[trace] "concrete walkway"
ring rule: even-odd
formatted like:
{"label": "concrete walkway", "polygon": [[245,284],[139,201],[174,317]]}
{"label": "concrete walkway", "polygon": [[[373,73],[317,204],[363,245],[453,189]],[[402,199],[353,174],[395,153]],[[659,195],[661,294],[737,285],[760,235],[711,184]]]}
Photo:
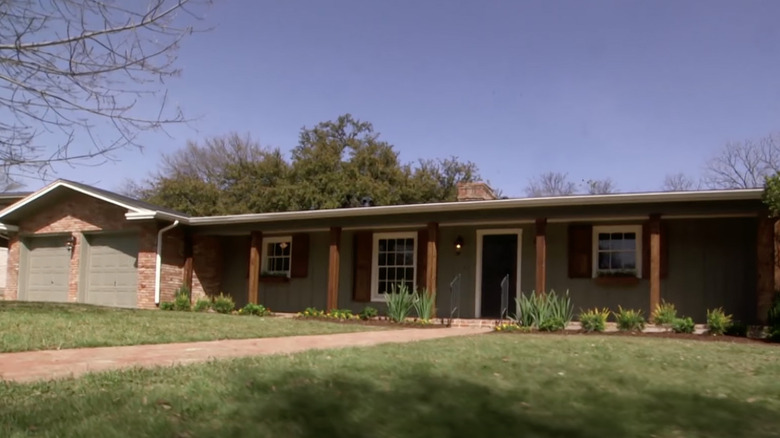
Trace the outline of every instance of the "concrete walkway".
{"label": "concrete walkway", "polygon": [[308,350],[368,346],[389,343],[401,343],[432,339],[481,334],[491,331],[486,328],[462,328],[408,329],[304,336],[166,344],[56,350],[37,351],[0,354],[0,379],[21,382],[77,376],[87,373],[133,367],[149,367],[204,362],[212,359],[294,353]]}

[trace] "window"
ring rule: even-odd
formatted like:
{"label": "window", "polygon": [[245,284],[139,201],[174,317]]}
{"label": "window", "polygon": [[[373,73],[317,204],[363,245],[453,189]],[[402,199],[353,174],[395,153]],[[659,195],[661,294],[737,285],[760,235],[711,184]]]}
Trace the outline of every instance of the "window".
{"label": "window", "polygon": [[290,272],[292,248],[292,240],[290,236],[283,236],[281,237],[271,237],[263,239],[263,246],[261,275],[270,276],[290,276]]}
{"label": "window", "polygon": [[405,285],[410,291],[414,290],[416,279],[416,241],[417,233],[375,233],[373,245],[372,282],[372,292],[371,297],[372,301],[383,301],[385,293],[391,292],[393,287],[397,288],[399,284]]}
{"label": "window", "polygon": [[639,277],[641,272],[641,226],[600,226],[593,228],[594,256],[593,277]]}

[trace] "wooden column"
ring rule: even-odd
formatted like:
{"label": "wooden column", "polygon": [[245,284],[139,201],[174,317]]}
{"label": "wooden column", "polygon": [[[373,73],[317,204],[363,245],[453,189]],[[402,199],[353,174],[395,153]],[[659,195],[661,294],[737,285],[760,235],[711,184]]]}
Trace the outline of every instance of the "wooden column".
{"label": "wooden column", "polygon": [[540,218],[535,220],[535,226],[536,238],[535,242],[536,250],[536,275],[535,288],[536,294],[543,294],[547,291],[546,280],[546,232],[547,218]]}
{"label": "wooden column", "polygon": [[767,315],[778,279],[776,277],[780,269],[777,269],[776,256],[778,248],[776,240],[778,236],[776,228],[779,222],[769,217],[767,212],[758,217],[757,242],[757,279],[756,310],[756,320],[760,322],[765,322]]}
{"label": "wooden column", "polygon": [[189,231],[185,231],[184,238],[184,248],[183,252],[184,258],[184,262],[182,272],[182,284],[190,291],[192,290],[193,274],[193,245],[192,236]]}
{"label": "wooden column", "polygon": [[[437,222],[430,222],[427,226],[427,251],[426,274],[426,286],[429,294],[437,294],[438,269],[438,233],[439,227]],[[434,306],[431,317],[435,317],[436,313],[435,303]]]}
{"label": "wooden column", "polygon": [[261,263],[262,231],[253,231],[251,234],[251,239],[249,263],[248,284],[248,302],[256,304],[258,303],[258,298],[259,282]]}
{"label": "wooden column", "polygon": [[648,230],[650,234],[650,261],[649,274],[650,296],[650,313],[660,304],[661,294],[661,258],[660,215],[655,214],[650,216]]}
{"label": "wooden column", "polygon": [[330,227],[330,234],[329,261],[327,291],[327,310],[338,309],[339,278],[341,229],[340,227]]}

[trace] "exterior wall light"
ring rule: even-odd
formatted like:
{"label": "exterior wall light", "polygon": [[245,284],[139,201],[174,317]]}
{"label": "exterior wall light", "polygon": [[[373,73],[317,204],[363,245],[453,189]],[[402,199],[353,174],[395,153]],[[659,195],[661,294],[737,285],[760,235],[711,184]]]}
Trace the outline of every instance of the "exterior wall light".
{"label": "exterior wall light", "polygon": [[454,245],[454,247],[456,255],[460,255],[461,252],[463,247],[464,243],[462,236],[458,236],[455,240]]}
{"label": "exterior wall light", "polygon": [[68,252],[72,252],[72,251],[75,246],[76,242],[76,238],[74,235],[70,235],[67,240],[65,245]]}

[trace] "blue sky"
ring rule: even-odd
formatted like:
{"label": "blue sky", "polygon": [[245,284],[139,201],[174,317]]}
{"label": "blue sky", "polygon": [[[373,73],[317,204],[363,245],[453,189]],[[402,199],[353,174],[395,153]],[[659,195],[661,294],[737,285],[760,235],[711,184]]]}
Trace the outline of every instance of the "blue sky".
{"label": "blue sky", "polygon": [[171,127],[168,134],[144,134],[144,154],[134,151],[118,154],[118,162],[97,167],[58,168],[58,176],[117,190],[126,178],[139,178],[154,169],[161,153],[174,151],[188,141],[235,132],[248,133],[262,144],[289,150],[296,145],[299,129],[348,113],[369,122],[399,151],[403,161],[454,155],[477,163],[483,176],[508,196],[521,196],[529,178],[548,170],[568,172],[572,180],[611,177],[623,192],[659,189],[665,174],[680,171],[698,178],[703,162],[729,141],[759,137],[780,129],[780,1],[589,1],[322,0],[216,1],[201,24],[215,28],[185,41],[179,56],[182,77],[170,83],[169,96],[191,117],[199,118],[191,127]]}

